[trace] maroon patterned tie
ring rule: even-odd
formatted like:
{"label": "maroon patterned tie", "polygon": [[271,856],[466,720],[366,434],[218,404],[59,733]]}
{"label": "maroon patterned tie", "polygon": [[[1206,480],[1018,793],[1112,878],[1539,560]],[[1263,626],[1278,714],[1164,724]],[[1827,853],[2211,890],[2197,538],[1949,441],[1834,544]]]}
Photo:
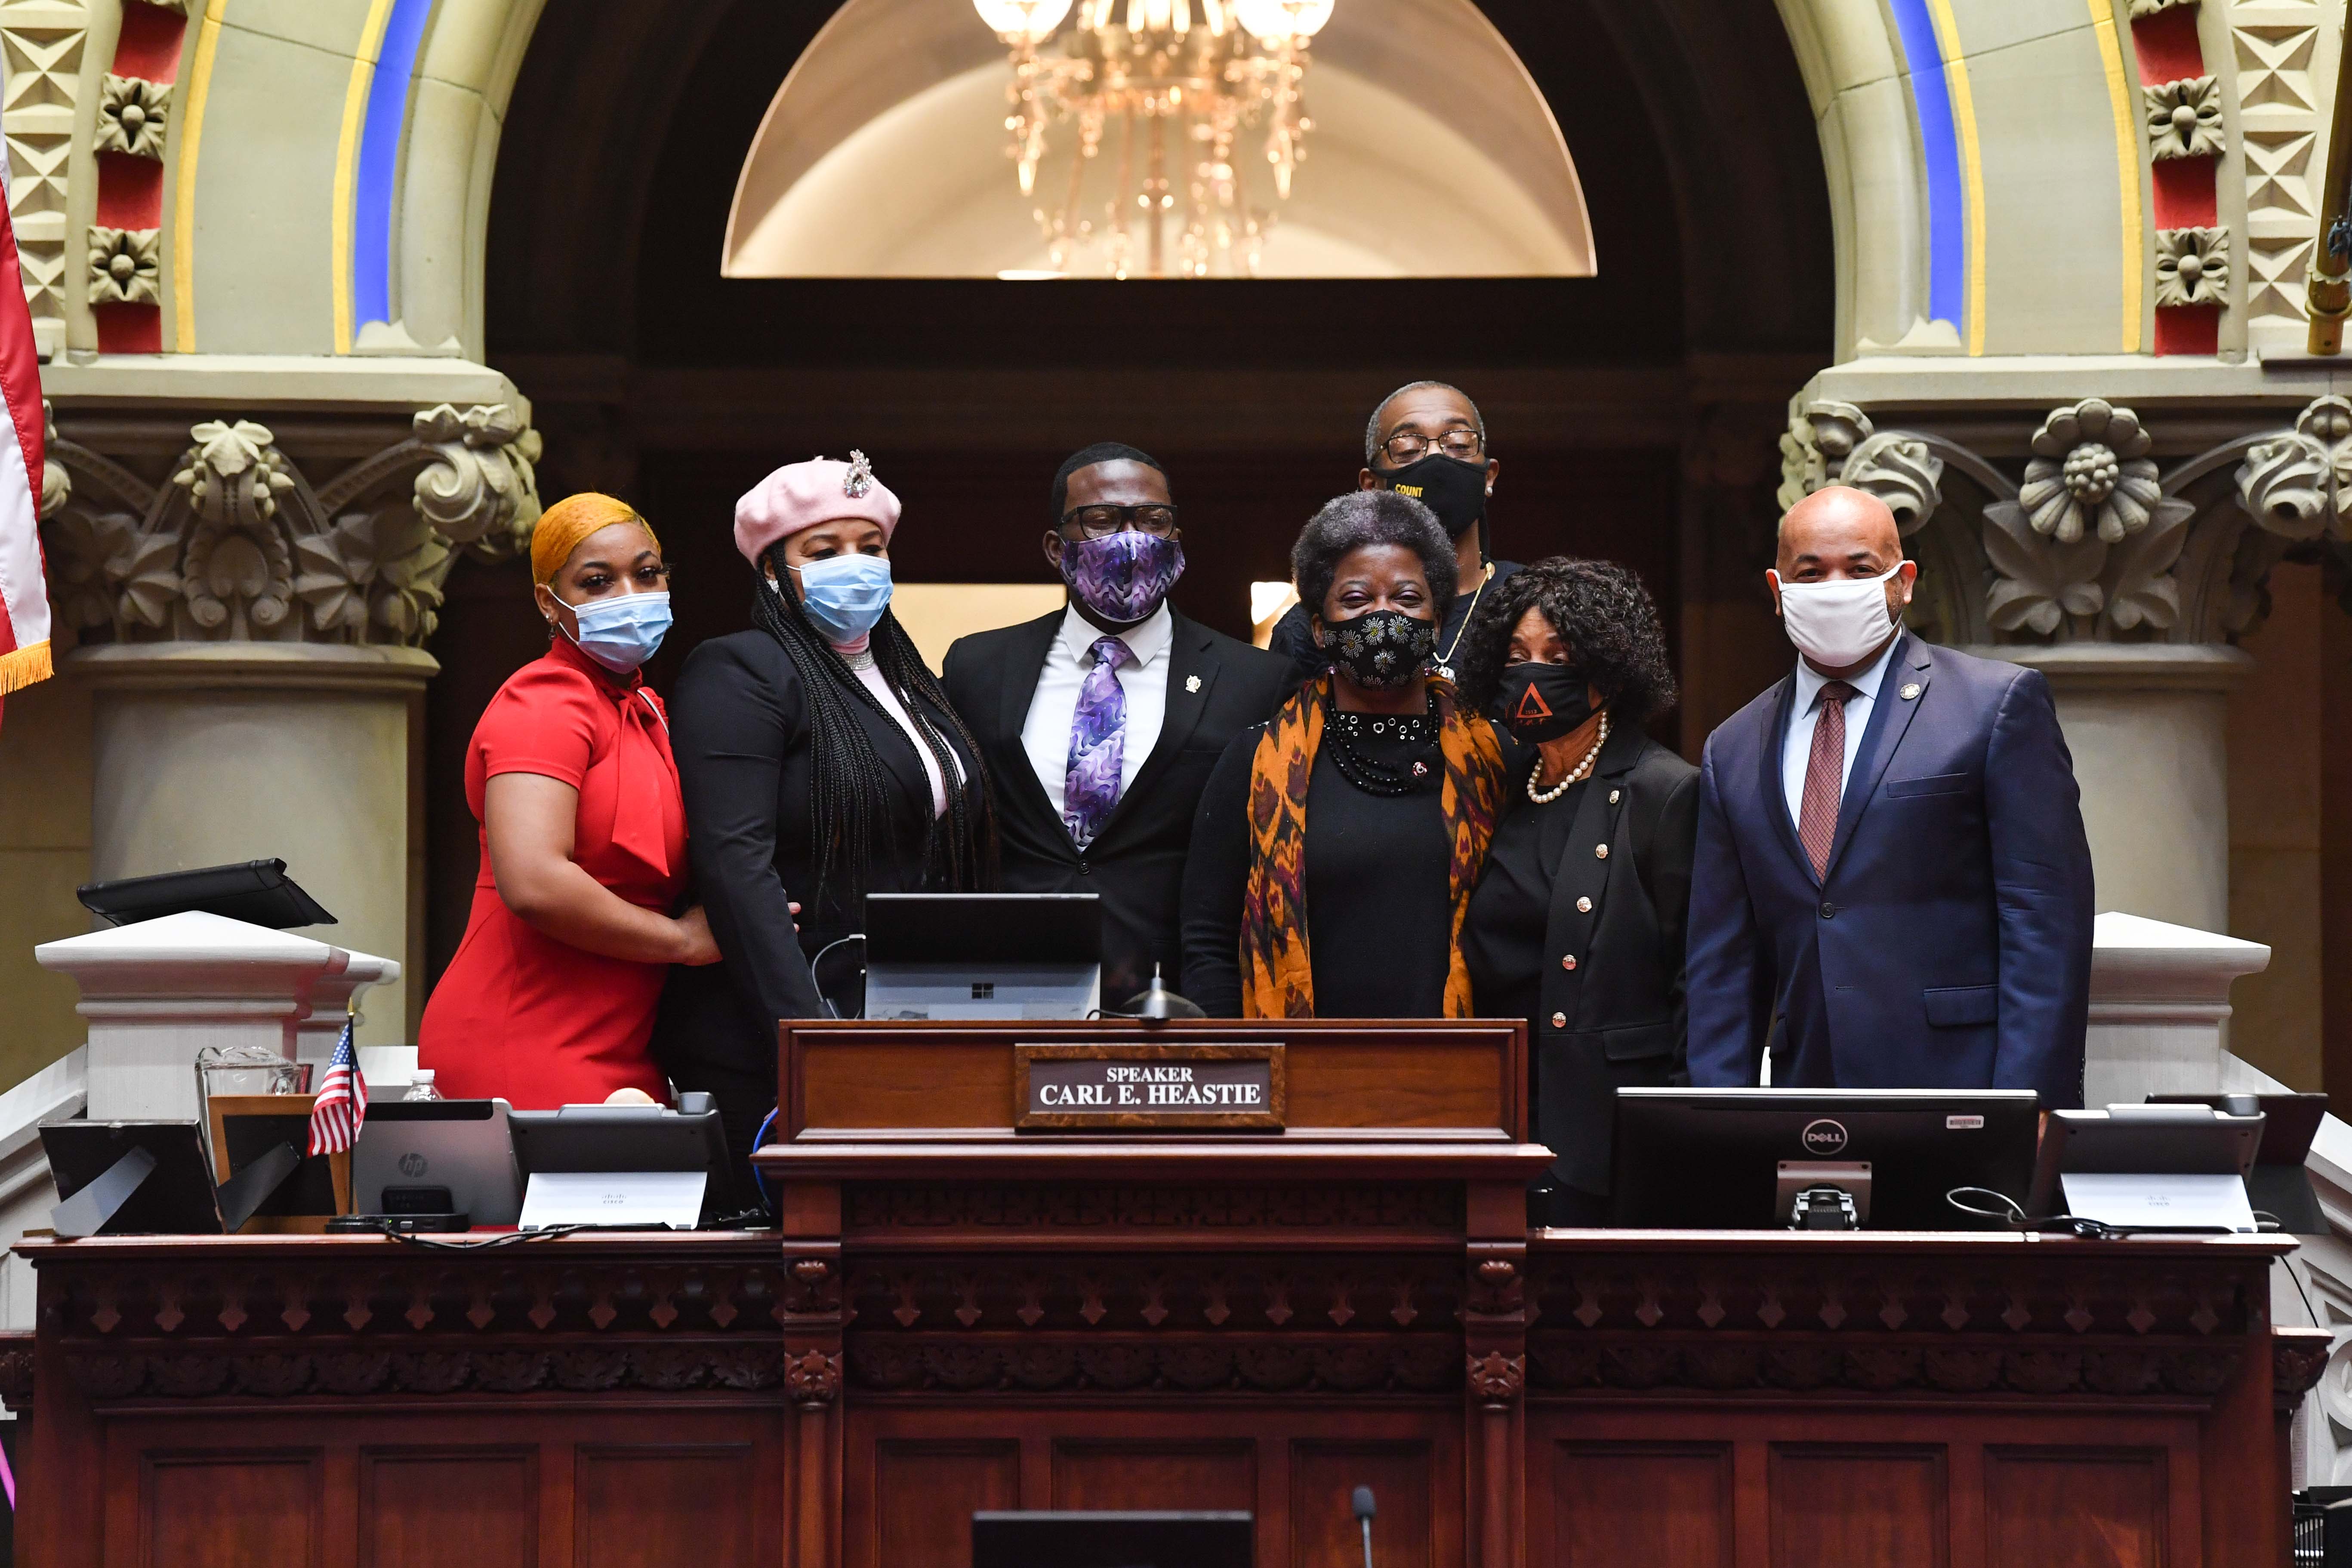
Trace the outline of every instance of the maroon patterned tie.
{"label": "maroon patterned tie", "polygon": [[1841,805],[1845,743],[1845,704],[1857,689],[1844,681],[1829,681],[1820,689],[1820,713],[1811,739],[1799,822],[1799,835],[1817,878],[1825,877]]}

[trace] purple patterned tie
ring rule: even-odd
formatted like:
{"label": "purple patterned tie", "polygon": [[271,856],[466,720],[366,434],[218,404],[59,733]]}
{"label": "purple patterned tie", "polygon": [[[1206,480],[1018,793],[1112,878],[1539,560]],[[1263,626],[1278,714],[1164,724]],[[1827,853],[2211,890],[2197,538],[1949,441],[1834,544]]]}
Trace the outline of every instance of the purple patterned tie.
{"label": "purple patterned tie", "polygon": [[1112,813],[1121,794],[1126,700],[1117,672],[1121,662],[1131,655],[1128,645],[1120,637],[1107,636],[1095,640],[1089,650],[1096,662],[1084,679],[1075,711],[1068,755],[1064,819],[1076,843],[1082,848],[1090,844]]}

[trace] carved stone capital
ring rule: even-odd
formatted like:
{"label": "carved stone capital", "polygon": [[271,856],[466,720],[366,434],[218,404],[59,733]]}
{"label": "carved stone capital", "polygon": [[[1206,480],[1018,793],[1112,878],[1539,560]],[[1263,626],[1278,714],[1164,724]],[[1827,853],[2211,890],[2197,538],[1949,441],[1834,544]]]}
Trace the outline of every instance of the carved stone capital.
{"label": "carved stone capital", "polygon": [[1923,438],[1908,431],[1876,432],[1869,416],[1853,405],[1827,400],[1809,403],[1793,414],[1781,441],[1783,482],[1777,498],[1784,510],[1830,482],[1849,485],[1877,496],[1895,511],[1901,532],[1907,535],[1921,528],[1940,504],[1940,484],[1944,465]]}
{"label": "carved stone capital", "polygon": [[160,229],[127,229],[92,224],[88,230],[88,295],[90,304],[127,303],[160,305]]}
{"label": "carved stone capital", "polygon": [[2226,302],[2229,285],[2230,250],[2229,230],[2223,226],[2198,226],[2159,230],[2156,237],[2156,305],[2159,308],[2221,305]]}
{"label": "carved stone capital", "polygon": [[446,404],[415,414],[411,437],[354,464],[315,489],[268,426],[248,420],[207,421],[190,429],[191,444],[159,483],[74,441],[53,439],[43,489],[58,612],[77,629],[121,641],[296,641],[419,647],[433,632],[446,579],[460,548],[499,559],[525,547],[539,510],[532,469],[539,440],[514,408],[503,404],[458,410]]}
{"label": "carved stone capital", "polygon": [[2217,77],[2209,75],[2143,86],[2143,111],[2152,158],[2157,162],[2221,156],[2227,149],[2221,95]]}
{"label": "carved stone capital", "polygon": [[2237,494],[2241,505],[2262,529],[2287,539],[2352,538],[2352,402],[2337,395],[2316,399],[2300,413],[2293,428],[2251,445],[2237,472]]}
{"label": "carved stone capital", "polygon": [[161,161],[164,151],[173,90],[172,85],[109,73],[103,79],[92,142],[94,152],[113,152]]}

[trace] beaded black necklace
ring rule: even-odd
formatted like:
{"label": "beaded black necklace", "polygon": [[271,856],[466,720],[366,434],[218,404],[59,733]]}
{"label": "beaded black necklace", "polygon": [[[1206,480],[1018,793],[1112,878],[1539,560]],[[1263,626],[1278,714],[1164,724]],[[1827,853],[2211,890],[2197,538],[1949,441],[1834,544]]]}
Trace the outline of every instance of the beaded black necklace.
{"label": "beaded black necklace", "polygon": [[1352,787],[1377,796],[1401,796],[1434,788],[1442,776],[1438,723],[1432,713],[1391,715],[1343,711],[1327,703],[1324,727],[1335,766]]}

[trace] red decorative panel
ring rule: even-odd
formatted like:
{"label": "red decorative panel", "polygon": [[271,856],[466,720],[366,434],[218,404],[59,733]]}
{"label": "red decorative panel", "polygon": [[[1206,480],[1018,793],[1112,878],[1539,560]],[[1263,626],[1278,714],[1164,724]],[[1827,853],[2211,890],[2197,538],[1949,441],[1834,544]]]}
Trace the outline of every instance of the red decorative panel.
{"label": "red decorative panel", "polygon": [[2176,6],[2133,21],[2131,31],[2140,81],[2145,84],[2157,84],[2205,74],[2198,32],[2198,6]]}
{"label": "red decorative panel", "polygon": [[1734,1538],[1732,1450],[1727,1444],[1661,1445],[1560,1442],[1551,1448],[1554,1568],[1608,1568],[1636,1562],[1663,1568],[1732,1568]]}
{"label": "red decorative panel", "polygon": [[142,1466],[140,1562],[145,1568],[247,1568],[266,1563],[274,1568],[304,1568],[320,1562],[322,1481],[320,1456],[311,1453],[179,1455],[148,1454]]}
{"label": "red decorative panel", "polygon": [[774,1478],[755,1466],[753,1449],[746,1444],[706,1447],[582,1447],[577,1458],[574,1530],[575,1568],[747,1568],[753,1563],[752,1518],[755,1491],[774,1485]]}
{"label": "red decorative panel", "polygon": [[[1769,1460],[1771,1563],[1790,1568],[1858,1568],[1898,1564],[1907,1568],[1944,1568],[1949,1562],[1945,1453],[1942,1448],[1789,1445],[1774,1447]],[[2004,1568],[2042,1567],[2042,1559],[2030,1553],[2009,1560]]]}
{"label": "red decorative panel", "polygon": [[886,1440],[877,1445],[873,1482],[877,1542],[873,1561],[882,1564],[923,1564],[944,1568],[969,1568],[971,1562],[971,1515],[977,1510],[1019,1508],[1019,1447],[1017,1442],[934,1442]]}
{"label": "red decorative panel", "polygon": [[1290,1458],[1291,1562],[1297,1568],[1359,1568],[1363,1560],[1361,1530],[1352,1512],[1352,1492],[1357,1486],[1371,1486],[1378,1504],[1373,1531],[1374,1561],[1386,1568],[1427,1568],[1437,1561],[1431,1505],[1434,1482],[1434,1454],[1426,1444],[1380,1444],[1298,1441],[1292,1445]]}
{"label": "red decorative panel", "polygon": [[469,1568],[533,1568],[537,1562],[540,1505],[537,1450],[530,1448],[480,1449],[364,1449],[360,1456],[359,1548],[361,1568],[437,1568],[459,1559]]}
{"label": "red decorative panel", "polygon": [[1061,1442],[1054,1445],[1051,1491],[1054,1509],[1068,1510],[1256,1510],[1255,1445],[1245,1443]]}
{"label": "red decorative panel", "polygon": [[2034,1568],[2155,1568],[2177,1559],[2168,1549],[2165,1450],[2085,1451],[2075,1449],[1988,1448],[1983,1458],[1989,1563],[2001,1566],[2032,1563]]}

